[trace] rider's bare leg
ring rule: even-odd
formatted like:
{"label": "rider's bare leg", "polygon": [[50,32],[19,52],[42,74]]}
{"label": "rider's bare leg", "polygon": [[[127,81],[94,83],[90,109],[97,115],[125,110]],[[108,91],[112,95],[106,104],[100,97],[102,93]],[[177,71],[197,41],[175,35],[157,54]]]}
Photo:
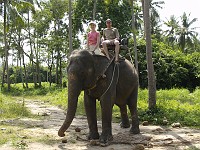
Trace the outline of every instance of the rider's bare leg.
{"label": "rider's bare leg", "polygon": [[115,47],[115,62],[118,62],[119,60],[119,41],[117,40],[114,41]]}
{"label": "rider's bare leg", "polygon": [[103,41],[102,43],[104,52],[105,52],[107,58],[110,60],[110,57],[108,53],[107,45],[107,41]]}

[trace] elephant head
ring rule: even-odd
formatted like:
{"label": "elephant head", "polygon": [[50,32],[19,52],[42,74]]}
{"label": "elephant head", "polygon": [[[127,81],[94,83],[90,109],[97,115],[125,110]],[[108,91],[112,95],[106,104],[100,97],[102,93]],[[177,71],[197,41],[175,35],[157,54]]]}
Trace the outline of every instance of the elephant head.
{"label": "elephant head", "polygon": [[75,115],[77,107],[78,98],[81,91],[84,90],[88,89],[94,86],[96,81],[97,75],[100,72],[95,70],[96,66],[95,59],[88,51],[73,51],[73,52],[70,57],[70,60],[67,71],[68,75],[68,107],[65,121],[61,127],[58,132],[58,135],[62,137],[66,134],[63,133],[67,130],[71,123]]}

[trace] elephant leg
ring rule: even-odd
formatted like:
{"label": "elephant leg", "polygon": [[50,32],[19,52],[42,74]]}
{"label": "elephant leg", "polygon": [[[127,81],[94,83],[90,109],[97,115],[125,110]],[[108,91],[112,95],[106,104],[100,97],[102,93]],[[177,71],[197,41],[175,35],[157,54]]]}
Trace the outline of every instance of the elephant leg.
{"label": "elephant leg", "polygon": [[101,99],[100,102],[101,106],[102,120],[102,133],[100,137],[100,143],[106,143],[112,140],[112,138],[113,140],[111,123],[112,119],[112,109],[113,105],[111,101],[112,101],[110,97],[111,96],[103,96],[106,98]]}
{"label": "elephant leg", "polygon": [[119,106],[121,115],[121,120],[120,127],[123,128],[129,128],[130,126],[130,125],[127,113],[127,109],[126,105],[122,105],[124,106]]}
{"label": "elephant leg", "polygon": [[88,139],[90,140],[95,139],[99,139],[99,135],[97,125],[96,107],[96,99],[92,98],[89,96],[85,94],[84,95],[84,102],[86,114],[89,128],[89,132]]}
{"label": "elephant leg", "polygon": [[130,130],[131,133],[135,134],[139,134],[140,132],[139,125],[139,121],[137,111],[137,103],[138,89],[135,89],[132,93],[128,101],[128,106],[131,113],[132,125],[131,129]]}

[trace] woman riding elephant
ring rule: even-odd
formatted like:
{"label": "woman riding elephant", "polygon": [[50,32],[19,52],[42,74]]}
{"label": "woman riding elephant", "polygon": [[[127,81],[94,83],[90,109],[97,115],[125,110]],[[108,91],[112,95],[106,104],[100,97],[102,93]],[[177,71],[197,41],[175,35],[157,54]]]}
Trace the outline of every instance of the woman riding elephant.
{"label": "woman riding elephant", "polygon": [[[120,108],[121,116],[121,127],[126,128],[130,127],[130,125],[127,113],[127,104],[131,113],[132,125],[130,131],[131,133],[136,134],[140,133],[139,126],[139,122],[137,112],[138,81],[138,76],[136,71],[133,65],[127,60],[122,61],[121,63],[117,65],[113,62],[110,64],[109,60],[105,56],[97,55],[93,55],[88,51],[80,50],[82,51],[75,51],[71,54],[70,58],[70,62],[68,66],[68,106],[66,118],[63,124],[59,130],[58,135],[62,137],[65,135],[64,133],[70,125],[75,115],[77,106],[78,98],[81,91],[84,90],[84,102],[89,128],[89,132],[88,139],[99,139],[101,143],[106,143],[112,139],[112,129],[111,125],[112,119],[112,110],[114,103]],[[97,126],[96,105],[96,100],[100,101],[102,117],[102,132],[100,138],[99,135]],[[103,73],[106,76],[102,77]]]}

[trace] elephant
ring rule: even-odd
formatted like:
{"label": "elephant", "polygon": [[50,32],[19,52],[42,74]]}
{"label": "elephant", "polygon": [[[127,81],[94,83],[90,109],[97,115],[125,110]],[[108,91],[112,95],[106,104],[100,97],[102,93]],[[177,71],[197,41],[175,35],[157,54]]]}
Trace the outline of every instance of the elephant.
{"label": "elephant", "polygon": [[[121,117],[121,121],[120,126],[123,128],[129,128],[130,124],[129,119],[127,113],[127,105],[130,111],[132,122],[132,126],[130,132],[134,134],[140,134],[139,121],[137,111],[138,84],[138,75],[136,70],[133,65],[126,59],[123,60],[118,64],[102,55],[94,55],[90,52],[86,50],[74,50],[70,56],[69,64],[67,69],[68,81],[68,106],[65,120],[58,132],[58,134],[61,138],[65,136],[64,132],[66,131],[72,122],[76,112],[78,99],[81,91],[84,91],[84,105],[88,123],[89,129],[88,140],[93,140],[97,139],[103,144],[107,143],[113,139],[112,132],[112,109],[115,103],[120,109]],[[102,121],[102,132],[99,136],[97,125],[96,104],[98,99],[100,101]]]}

